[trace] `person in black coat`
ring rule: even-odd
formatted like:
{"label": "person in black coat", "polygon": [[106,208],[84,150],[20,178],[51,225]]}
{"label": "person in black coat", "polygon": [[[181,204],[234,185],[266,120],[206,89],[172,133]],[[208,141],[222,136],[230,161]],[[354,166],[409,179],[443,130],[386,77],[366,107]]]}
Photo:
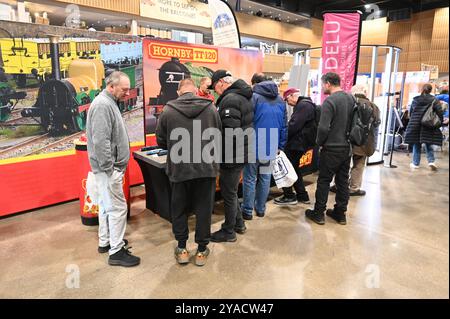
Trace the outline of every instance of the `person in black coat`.
{"label": "person in black coat", "polygon": [[422,118],[429,107],[433,107],[434,110],[443,122],[443,113],[439,102],[434,96],[430,94],[432,90],[432,86],[429,84],[424,84],[421,95],[414,98],[411,105],[410,118],[405,135],[405,143],[409,144],[413,151],[413,159],[410,165],[411,168],[415,169],[419,168],[421,153],[421,145],[425,144],[428,162],[429,167],[433,170],[437,169],[432,145],[442,146],[443,138],[440,128],[432,128],[424,127],[421,123]]}
{"label": "person in black coat", "polygon": [[[299,90],[290,87],[283,95],[284,100],[294,109],[288,124],[288,139],[285,148],[285,154],[295,169],[298,179],[294,184],[295,194],[292,187],[283,188],[284,196],[274,199],[274,203],[278,205],[294,205],[299,202],[309,204],[310,200],[304,184],[299,164],[301,158],[307,150],[314,146],[315,143],[307,140],[315,140],[317,131],[315,124],[315,105],[310,98],[300,96]],[[313,135],[312,139],[309,135]]]}
{"label": "person in black coat", "polygon": [[246,231],[246,228],[238,200],[238,190],[241,174],[246,163],[255,162],[254,145],[251,144],[254,140],[253,118],[254,114],[254,109],[251,99],[253,95],[252,88],[244,81],[240,79],[235,80],[229,72],[225,70],[217,70],[212,76],[212,83],[209,89],[215,90],[216,93],[220,95],[217,101],[217,106],[222,125],[222,162],[220,166],[220,175],[219,184],[222,197],[224,201],[225,220],[220,229],[212,234],[211,241],[216,242],[233,242],[237,241],[236,232],[242,234]]}

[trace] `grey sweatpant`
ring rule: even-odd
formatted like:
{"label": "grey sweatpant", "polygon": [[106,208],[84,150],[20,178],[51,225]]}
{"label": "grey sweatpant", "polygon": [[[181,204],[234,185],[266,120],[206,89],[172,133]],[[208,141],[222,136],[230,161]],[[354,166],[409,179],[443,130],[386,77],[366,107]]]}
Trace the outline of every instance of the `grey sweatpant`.
{"label": "grey sweatpant", "polygon": [[109,255],[112,255],[119,251],[124,245],[123,238],[125,233],[127,220],[127,212],[128,210],[126,200],[123,191],[123,179],[124,173],[115,169],[110,177],[105,173],[100,173],[94,174],[99,195],[99,227],[98,231],[99,239],[99,246],[104,247],[110,245]]}

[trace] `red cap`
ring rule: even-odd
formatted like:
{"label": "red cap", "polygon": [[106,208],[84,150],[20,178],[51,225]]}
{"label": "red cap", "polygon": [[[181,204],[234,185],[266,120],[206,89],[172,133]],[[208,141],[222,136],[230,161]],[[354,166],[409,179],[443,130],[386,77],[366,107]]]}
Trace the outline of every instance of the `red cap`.
{"label": "red cap", "polygon": [[292,94],[300,92],[299,91],[299,90],[295,88],[288,88],[283,94],[283,99],[286,100],[288,96],[292,95]]}

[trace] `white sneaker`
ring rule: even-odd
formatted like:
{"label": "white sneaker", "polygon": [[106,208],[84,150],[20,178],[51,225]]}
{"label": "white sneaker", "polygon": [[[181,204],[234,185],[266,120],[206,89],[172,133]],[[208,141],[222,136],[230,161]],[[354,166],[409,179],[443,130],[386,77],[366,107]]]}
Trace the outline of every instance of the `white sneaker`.
{"label": "white sneaker", "polygon": [[437,167],[435,163],[434,162],[432,163],[427,164],[429,165],[429,166],[432,171],[436,171],[437,169]]}
{"label": "white sneaker", "polygon": [[413,169],[419,169],[419,166],[416,165],[412,163],[410,163],[410,168]]}

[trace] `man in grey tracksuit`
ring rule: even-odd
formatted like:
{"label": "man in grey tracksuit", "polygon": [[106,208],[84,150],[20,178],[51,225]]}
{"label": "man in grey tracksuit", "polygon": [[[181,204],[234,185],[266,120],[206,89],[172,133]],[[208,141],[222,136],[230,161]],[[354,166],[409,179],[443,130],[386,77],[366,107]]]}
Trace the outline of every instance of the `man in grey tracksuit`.
{"label": "man in grey tracksuit", "polygon": [[127,218],[127,205],[123,191],[123,177],[130,157],[129,140],[124,122],[116,102],[129,94],[130,84],[128,76],[121,72],[115,70],[106,80],[106,87],[92,102],[88,113],[86,130],[89,161],[94,174],[99,195],[99,246],[98,251],[101,253],[109,251],[109,264],[130,267],[140,264],[140,258],[132,255],[126,247],[128,242],[123,239],[125,233]]}

